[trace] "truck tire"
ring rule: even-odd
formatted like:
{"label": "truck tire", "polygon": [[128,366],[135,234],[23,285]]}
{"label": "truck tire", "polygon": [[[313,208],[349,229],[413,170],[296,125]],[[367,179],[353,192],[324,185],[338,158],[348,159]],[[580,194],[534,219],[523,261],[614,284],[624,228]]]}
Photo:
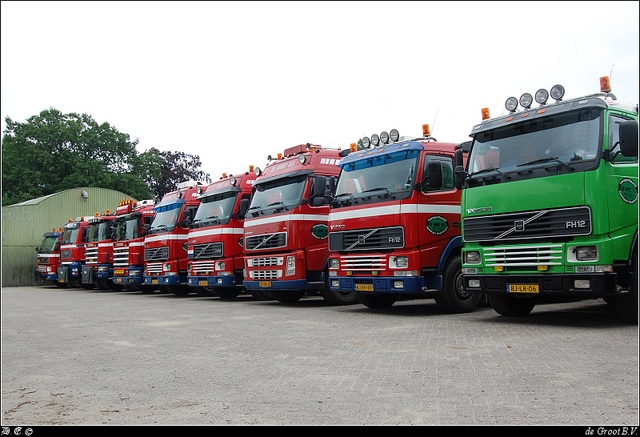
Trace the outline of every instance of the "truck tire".
{"label": "truck tire", "polygon": [[262,301],[270,301],[275,299],[272,295],[271,293],[265,291],[257,290],[250,290],[250,293],[255,300]]}
{"label": "truck tire", "polygon": [[517,297],[510,295],[489,293],[488,296],[489,301],[494,310],[498,313],[504,316],[527,316],[532,310],[536,303],[536,297]]}
{"label": "truck tire", "polygon": [[[332,305],[348,305],[355,304],[359,302],[356,292],[347,292],[332,290],[328,282],[326,282],[324,288],[321,292],[322,296],[326,302]],[[325,271],[325,278],[329,278],[328,271]]]}
{"label": "truck tire", "polygon": [[388,308],[392,306],[398,299],[398,295],[393,293],[385,294],[361,293],[356,293],[359,301],[364,305],[370,308]]}
{"label": "truck tire", "polygon": [[278,301],[282,303],[291,303],[299,301],[305,294],[305,290],[297,290],[295,291],[274,291],[268,292]]}
{"label": "truck tire", "polygon": [[638,323],[638,259],[637,252],[633,254],[631,262],[630,283],[629,292],[616,296],[616,306],[620,315],[625,322],[634,323]]}
{"label": "truck tire", "polygon": [[480,293],[469,293],[464,290],[462,278],[462,267],[460,255],[454,255],[448,260],[443,273],[443,282],[441,291],[435,298],[436,304],[445,311],[451,313],[466,313],[475,309],[478,305],[482,296]]}

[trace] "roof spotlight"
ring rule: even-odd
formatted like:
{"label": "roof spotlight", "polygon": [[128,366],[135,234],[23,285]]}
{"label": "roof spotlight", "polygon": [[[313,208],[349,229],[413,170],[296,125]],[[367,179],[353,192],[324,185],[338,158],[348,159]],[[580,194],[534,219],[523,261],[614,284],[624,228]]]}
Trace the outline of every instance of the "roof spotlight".
{"label": "roof spotlight", "polygon": [[521,107],[522,105],[525,109],[529,109],[533,101],[533,97],[529,93],[526,93],[522,94],[519,100]]}
{"label": "roof spotlight", "polygon": [[389,142],[389,134],[385,131],[383,131],[380,135],[380,139],[383,144],[388,144]]}
{"label": "roof spotlight", "polygon": [[551,88],[550,93],[551,97],[555,100],[557,101],[561,101],[565,93],[565,88],[561,85],[556,85]]}
{"label": "roof spotlight", "polygon": [[548,100],[549,94],[547,90],[545,89],[539,89],[535,94],[535,98],[536,102],[542,105],[546,104],[547,100]]}
{"label": "roof spotlight", "polygon": [[390,138],[392,142],[397,142],[399,138],[399,131],[396,129],[392,129],[390,132]]}
{"label": "roof spotlight", "polygon": [[371,140],[367,137],[363,137],[365,138],[362,138],[362,143],[364,148],[369,148],[371,144]]}
{"label": "roof spotlight", "polygon": [[374,147],[379,145],[380,142],[380,138],[377,134],[373,134],[371,137],[371,145],[375,146]]}
{"label": "roof spotlight", "polygon": [[515,112],[516,109],[518,104],[518,100],[514,97],[510,97],[506,100],[505,104],[505,108],[511,112]]}

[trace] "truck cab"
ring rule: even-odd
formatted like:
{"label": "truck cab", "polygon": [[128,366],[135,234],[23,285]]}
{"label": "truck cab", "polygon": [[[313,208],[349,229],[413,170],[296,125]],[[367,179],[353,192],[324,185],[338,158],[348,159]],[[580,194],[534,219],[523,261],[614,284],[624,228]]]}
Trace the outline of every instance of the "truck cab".
{"label": "truck cab", "polygon": [[177,190],[164,195],[160,202],[153,207],[155,214],[144,240],[144,260],[145,264],[144,283],[154,289],[158,289],[180,295],[187,295],[192,291],[187,282],[187,244],[189,227],[194,217],[199,203],[198,192],[202,187],[201,183],[193,181],[189,181],[178,184]]}
{"label": "truck cab", "polygon": [[556,85],[549,91],[541,89],[533,96],[527,92],[518,99],[511,97],[506,102],[507,115],[491,119],[488,109],[483,109],[483,121],[471,129],[472,145],[466,168],[461,162],[456,171],[457,183],[462,190],[463,258],[463,279],[465,290],[474,293],[486,293],[493,308],[502,316],[526,316],[541,301],[600,298],[615,304],[624,320],[637,323],[638,305],[637,295],[638,275],[638,105],[620,102],[611,91],[609,77],[602,77],[600,93],[564,100],[564,87]]}
{"label": "truck cab", "polygon": [[58,230],[54,229],[50,232],[43,233],[43,239],[40,246],[36,247],[37,257],[37,269],[35,273],[36,280],[41,281],[52,281],[55,285],[59,285],[57,273],[60,265],[60,244],[62,240],[62,227]]}
{"label": "truck cab", "polygon": [[78,217],[74,220],[70,219],[68,223],[64,225],[62,239],[60,247],[60,266],[58,269],[58,282],[61,284],[68,284],[73,287],[82,287],[82,267],[85,263],[85,245],[88,240],[88,232],[89,228],[88,221],[89,217]]}
{"label": "truck cab", "polygon": [[114,284],[111,280],[113,273],[113,241],[115,234],[115,216],[111,214],[109,209],[105,214],[101,215],[98,213],[92,218],[88,220],[89,225],[88,238],[85,248],[85,264],[82,268],[82,282],[86,289],[96,286],[100,289],[109,289],[118,290],[122,288],[120,285]]}
{"label": "truck cab", "polygon": [[139,290],[144,288],[143,282],[144,266],[144,243],[145,229],[149,227],[155,213],[152,200],[135,201],[130,198],[121,200],[116,210],[115,223],[116,228],[113,246],[113,274],[112,281],[128,290]]}
{"label": "truck cab", "polygon": [[188,285],[201,294],[209,292],[223,299],[233,299],[244,291],[242,274],[243,266],[243,232],[244,216],[249,205],[256,174],[250,166],[250,171],[234,175],[223,174],[221,178],[204,189],[198,197],[200,202],[189,230],[187,250],[188,261]]}
{"label": "truck cab", "polygon": [[326,301],[332,304],[349,304],[358,302],[354,292],[333,291],[329,288],[327,278],[329,205],[327,200],[331,194],[340,169],[336,165],[341,157],[339,151],[326,149],[316,145],[306,144],[289,148],[276,159],[270,159],[263,173],[256,169],[258,176],[255,181],[251,201],[244,221],[244,249],[245,259],[244,286],[250,291],[267,292],[281,302],[295,302],[308,293],[320,293]]}
{"label": "truck cab", "polygon": [[390,307],[400,298],[435,298],[438,305],[449,312],[468,312],[476,307],[480,298],[466,293],[462,290],[460,253],[462,246],[460,219],[460,193],[453,184],[454,156],[458,149],[466,157],[466,147],[457,143],[439,142],[430,135],[428,125],[423,125],[423,137],[401,139],[396,129],[363,139],[364,149],[354,151],[337,163],[342,170],[331,205],[329,220],[329,248],[331,252],[329,263],[330,286],[332,290],[356,292],[361,303],[372,308]]}

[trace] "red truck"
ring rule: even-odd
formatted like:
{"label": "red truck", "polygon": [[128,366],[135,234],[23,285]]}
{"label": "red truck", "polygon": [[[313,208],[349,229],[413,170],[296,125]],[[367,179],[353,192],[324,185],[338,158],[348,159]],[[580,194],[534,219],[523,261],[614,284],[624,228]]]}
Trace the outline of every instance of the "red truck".
{"label": "red truck", "polygon": [[[54,229],[50,232],[43,233],[43,239],[40,246],[36,247],[37,257],[37,269],[35,273],[35,279],[38,281],[52,281],[54,285],[62,286],[58,281],[57,271],[60,265],[60,244],[62,240],[62,227],[58,230]],[[67,284],[62,285],[67,286]]]}
{"label": "red truck", "polygon": [[145,229],[149,228],[155,213],[152,200],[135,201],[130,198],[120,201],[116,210],[115,223],[116,229],[115,240],[113,244],[113,274],[112,281],[128,290],[139,290],[144,289],[143,281],[144,267],[144,243]]}
{"label": "red truck", "polygon": [[193,219],[199,203],[198,192],[202,190],[202,186],[199,182],[189,181],[178,184],[178,189],[165,195],[159,203],[154,206],[155,215],[144,240],[144,259],[145,265],[144,284],[152,287],[150,288],[171,292],[177,295],[188,295],[192,290],[187,284],[187,242],[190,223]]}
{"label": "red truck", "polygon": [[329,251],[327,242],[328,230],[329,206],[326,201],[331,193],[340,170],[337,164],[341,157],[339,150],[329,150],[315,145],[307,144],[289,148],[275,160],[269,163],[263,173],[256,169],[258,176],[255,181],[251,201],[245,217],[244,228],[245,269],[244,274],[244,286],[248,291],[267,292],[281,302],[296,302],[307,292],[319,292],[328,303],[335,304],[349,304],[358,302],[354,291],[330,290],[327,281],[327,262]]}
{"label": "red truck", "polygon": [[329,263],[330,286],[333,291],[356,292],[359,299],[364,305],[373,308],[390,307],[399,298],[434,298],[439,306],[450,312],[465,312],[474,310],[481,296],[467,293],[462,289],[460,252],[462,247],[460,213],[460,193],[454,186],[453,174],[455,151],[461,146],[466,160],[469,143],[461,144],[438,142],[430,136],[428,125],[423,125],[423,138],[400,138],[397,130],[363,139],[363,143],[370,148],[350,153],[339,162],[338,166],[342,169],[331,205],[329,221],[329,248],[331,252]]}
{"label": "red truck", "polygon": [[200,203],[189,229],[187,251],[188,261],[188,285],[201,294],[210,292],[223,299],[233,299],[243,292],[243,229],[244,217],[249,205],[253,184],[257,176],[251,166],[250,171],[242,174],[228,176],[224,174],[220,180],[209,185],[198,197]]}
{"label": "red truck", "polygon": [[58,269],[58,282],[61,284],[68,284],[73,287],[82,287],[82,283],[81,270],[85,263],[85,244],[88,240],[88,234],[89,226],[87,221],[88,217],[78,217],[74,220],[70,220],[63,228],[63,233],[60,248],[60,266]]}
{"label": "red truck", "polygon": [[122,289],[122,286],[115,284],[110,280],[113,275],[113,241],[115,233],[115,216],[111,214],[110,210],[107,210],[105,214],[101,215],[98,213],[92,218],[88,220],[89,225],[88,238],[85,248],[85,264],[82,268],[82,282],[85,288],[91,288],[96,285],[99,289],[108,289],[117,290]]}

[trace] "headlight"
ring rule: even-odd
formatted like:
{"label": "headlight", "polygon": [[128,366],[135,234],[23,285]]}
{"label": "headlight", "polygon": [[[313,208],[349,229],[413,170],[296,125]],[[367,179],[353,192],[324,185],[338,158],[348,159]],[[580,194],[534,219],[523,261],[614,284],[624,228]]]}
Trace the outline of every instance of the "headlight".
{"label": "headlight", "polygon": [[287,276],[294,275],[295,273],[295,256],[287,256],[286,273]]}
{"label": "headlight", "polygon": [[597,260],[598,258],[598,253],[597,246],[578,246],[576,249],[576,258],[578,261]]}
{"label": "headlight", "polygon": [[480,252],[478,251],[466,251],[468,252],[464,252],[464,264],[469,264],[474,265],[479,264],[481,263],[481,259]]}
{"label": "headlight", "polygon": [[393,256],[389,257],[389,267],[392,268],[407,268],[408,266],[408,257],[406,256]]}
{"label": "headlight", "polygon": [[339,259],[335,258],[330,258],[329,261],[329,268],[334,269],[338,269],[339,267]]}
{"label": "headlight", "polygon": [[218,270],[224,270],[225,268],[225,262],[223,261],[221,262],[215,262],[215,269]]}

